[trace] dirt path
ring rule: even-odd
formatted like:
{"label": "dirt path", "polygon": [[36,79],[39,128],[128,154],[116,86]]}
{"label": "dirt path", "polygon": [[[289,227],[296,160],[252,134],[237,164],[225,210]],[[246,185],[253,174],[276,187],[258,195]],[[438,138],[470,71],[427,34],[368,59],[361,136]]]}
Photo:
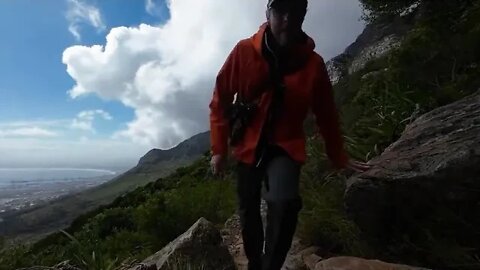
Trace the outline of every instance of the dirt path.
{"label": "dirt path", "polygon": [[[248,261],[244,253],[243,246],[243,241],[241,235],[239,215],[234,215],[225,223],[225,227],[222,231],[222,236],[225,244],[233,257],[238,270],[247,270],[247,265]],[[314,254],[314,248],[307,249],[296,236],[293,241],[292,246],[288,255],[286,261],[282,270],[297,270],[306,269],[302,256],[307,253]],[[262,201],[261,211],[264,227],[266,223],[266,203]]]}

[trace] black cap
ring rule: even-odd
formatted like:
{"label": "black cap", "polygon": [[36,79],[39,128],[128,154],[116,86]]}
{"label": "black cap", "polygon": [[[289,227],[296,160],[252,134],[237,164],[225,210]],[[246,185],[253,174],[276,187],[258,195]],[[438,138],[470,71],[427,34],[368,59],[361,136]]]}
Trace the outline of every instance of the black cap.
{"label": "black cap", "polygon": [[301,1],[299,0],[269,0],[267,6],[267,8],[271,8],[272,5],[276,2],[288,1],[303,2],[306,4],[309,2],[306,0]]}

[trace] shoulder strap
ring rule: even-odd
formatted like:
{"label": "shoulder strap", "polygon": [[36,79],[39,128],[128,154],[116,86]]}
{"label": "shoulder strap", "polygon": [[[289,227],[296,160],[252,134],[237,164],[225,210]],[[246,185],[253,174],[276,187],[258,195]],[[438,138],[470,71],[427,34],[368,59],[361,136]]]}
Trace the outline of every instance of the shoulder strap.
{"label": "shoulder strap", "polygon": [[277,116],[281,107],[285,90],[286,89],[283,80],[283,75],[280,70],[278,65],[278,61],[274,64],[269,61],[270,69],[270,79],[273,86],[273,91],[272,100],[268,109],[266,119],[261,131],[260,139],[258,143],[255,155],[256,155],[256,167],[258,168],[262,166],[264,160],[269,158],[265,156],[268,155],[269,142],[272,137],[273,133],[273,127]]}
{"label": "shoulder strap", "polygon": [[270,79],[273,86],[273,92],[272,101],[269,107],[266,122],[264,128],[265,134],[267,138],[271,136],[273,131],[273,126],[276,119],[275,118],[279,113],[283,101],[284,93],[286,89],[283,78],[284,75],[279,65],[279,61],[271,49],[269,48],[268,39],[269,38],[265,37],[265,44],[267,48],[271,53],[272,59],[268,61],[269,65]]}

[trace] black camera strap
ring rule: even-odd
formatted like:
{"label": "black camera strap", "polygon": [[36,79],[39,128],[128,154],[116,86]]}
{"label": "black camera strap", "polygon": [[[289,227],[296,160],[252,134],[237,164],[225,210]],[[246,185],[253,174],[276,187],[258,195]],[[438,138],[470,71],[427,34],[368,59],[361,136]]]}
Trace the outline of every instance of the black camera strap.
{"label": "black camera strap", "polygon": [[286,89],[283,78],[283,72],[281,68],[279,60],[275,53],[268,44],[268,34],[265,32],[264,43],[265,48],[264,50],[267,61],[269,65],[269,74],[271,83],[273,87],[272,101],[269,106],[266,119],[263,127],[262,127],[260,139],[257,146],[256,153],[256,167],[258,168],[262,166],[268,159],[270,143],[273,138],[274,125],[281,110],[285,91]]}

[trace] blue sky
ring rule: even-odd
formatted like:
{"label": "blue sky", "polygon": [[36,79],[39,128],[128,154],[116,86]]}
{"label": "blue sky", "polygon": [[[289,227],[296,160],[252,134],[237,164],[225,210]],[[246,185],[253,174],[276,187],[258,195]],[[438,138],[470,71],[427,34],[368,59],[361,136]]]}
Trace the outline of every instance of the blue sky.
{"label": "blue sky", "polygon": [[[169,11],[163,0],[144,1],[136,0],[108,0],[86,1],[52,0],[33,1],[29,0],[12,0],[0,2],[0,31],[2,38],[0,45],[0,151],[4,157],[0,162],[0,167],[29,167],[70,166],[91,167],[99,161],[86,162],[99,145],[111,144],[106,149],[120,150],[121,159],[115,158],[97,166],[122,169],[132,165],[136,160],[148,147],[139,147],[128,142],[108,142],[112,133],[125,128],[126,124],[134,118],[134,110],[125,106],[117,100],[105,100],[94,94],[74,99],[68,95],[67,91],[74,86],[75,82],[66,71],[66,66],[62,61],[62,55],[65,49],[74,45],[84,45],[105,44],[105,37],[110,29],[120,26],[137,26],[141,23],[160,25],[169,19]],[[94,8],[99,11],[102,27],[95,26],[87,19],[81,18],[76,21],[68,14],[82,6]],[[86,153],[53,155],[60,147],[81,153],[83,146],[92,149]],[[79,118],[79,115],[88,115],[95,111],[104,112],[109,117],[98,116]],[[74,21],[81,37],[76,37],[68,28]],[[132,153],[127,156],[121,151]],[[72,160],[66,163],[61,159]],[[43,151],[37,155],[30,154]]]}
{"label": "blue sky", "polygon": [[66,48],[75,44],[89,45],[105,43],[105,36],[108,29],[118,26],[134,26],[141,23],[158,24],[168,18],[168,10],[163,2],[158,1],[159,8],[155,12],[153,16],[147,12],[145,2],[137,0],[105,0],[84,2],[97,6],[101,13],[106,29],[98,31],[86,22],[80,22],[80,28],[81,40],[77,40],[68,30],[69,23],[66,16],[69,8],[69,2],[62,0],[44,0],[40,1],[22,0],[14,1],[0,1],[0,32],[4,39],[0,44],[0,122],[73,118],[80,112],[85,110],[102,109],[115,116],[112,121],[105,121],[98,128],[105,129],[99,134],[106,134],[118,128],[133,119],[133,111],[117,101],[106,101],[94,96],[89,96],[74,100],[67,95],[67,91],[73,86],[74,82],[71,77],[67,74],[65,65],[61,61],[63,52]]}
{"label": "blue sky", "polygon": [[[265,20],[265,0],[176,0],[165,3],[165,0],[0,0],[0,150],[0,168],[19,167],[73,167],[109,169],[125,169],[134,165],[142,155],[152,148],[167,149],[196,134],[208,130],[208,107],[216,75],[229,52],[239,40],[251,36]],[[361,9],[357,0],[311,0],[304,28],[317,44],[317,51],[327,60],[343,51],[362,31],[364,24],[360,21]]]}

